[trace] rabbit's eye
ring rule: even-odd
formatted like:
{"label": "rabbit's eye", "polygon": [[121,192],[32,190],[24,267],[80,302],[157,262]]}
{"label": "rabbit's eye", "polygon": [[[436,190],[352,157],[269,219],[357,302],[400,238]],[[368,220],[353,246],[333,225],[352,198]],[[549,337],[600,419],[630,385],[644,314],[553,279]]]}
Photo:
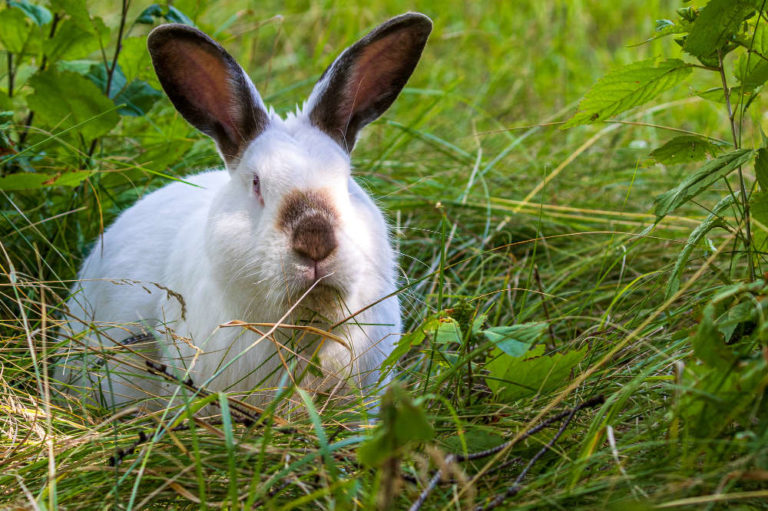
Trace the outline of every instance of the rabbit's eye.
{"label": "rabbit's eye", "polygon": [[260,185],[260,180],[258,176],[254,175],[252,182],[253,190],[260,203],[263,204],[263,199],[261,194]]}

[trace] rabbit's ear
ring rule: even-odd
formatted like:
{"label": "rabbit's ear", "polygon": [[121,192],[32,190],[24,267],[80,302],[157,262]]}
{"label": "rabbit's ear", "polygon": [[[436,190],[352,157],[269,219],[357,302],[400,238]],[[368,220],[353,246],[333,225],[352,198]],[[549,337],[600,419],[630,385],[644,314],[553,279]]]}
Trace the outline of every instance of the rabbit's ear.
{"label": "rabbit's ear", "polygon": [[215,41],[199,30],[182,24],[166,24],[156,28],[148,35],[148,47],[156,73],[163,88],[174,105],[184,118],[198,129],[214,139],[228,166],[236,162],[247,145],[267,127],[268,117],[263,102],[249,78],[233,58]]}
{"label": "rabbit's ear", "polygon": [[353,147],[359,130],[382,114],[394,101],[415,69],[432,28],[432,22],[427,16],[417,13],[408,13],[393,18],[379,26],[341,54],[326,70],[314,88],[305,107],[311,123],[322,130],[349,152]]}

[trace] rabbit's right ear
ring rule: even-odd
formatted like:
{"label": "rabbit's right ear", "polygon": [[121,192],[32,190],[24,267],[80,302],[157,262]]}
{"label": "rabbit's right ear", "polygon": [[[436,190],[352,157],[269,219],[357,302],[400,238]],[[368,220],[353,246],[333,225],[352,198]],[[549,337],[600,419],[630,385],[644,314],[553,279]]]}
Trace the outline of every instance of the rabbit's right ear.
{"label": "rabbit's right ear", "polygon": [[261,98],[249,78],[233,58],[216,42],[198,29],[183,24],[167,24],[156,27],[148,36],[148,47],[156,73],[164,90],[176,108],[186,120],[202,132],[214,139],[226,163],[230,167],[237,162],[246,146],[266,128],[269,118]]}

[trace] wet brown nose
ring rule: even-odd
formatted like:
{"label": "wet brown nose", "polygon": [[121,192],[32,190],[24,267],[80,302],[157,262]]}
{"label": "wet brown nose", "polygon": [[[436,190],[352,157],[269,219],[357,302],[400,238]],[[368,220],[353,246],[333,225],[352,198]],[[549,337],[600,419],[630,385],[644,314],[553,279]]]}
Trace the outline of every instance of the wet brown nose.
{"label": "wet brown nose", "polygon": [[316,262],[326,259],[337,247],[337,243],[331,223],[324,217],[320,215],[311,215],[300,220],[293,230],[292,239],[292,249],[299,255],[310,259]]}

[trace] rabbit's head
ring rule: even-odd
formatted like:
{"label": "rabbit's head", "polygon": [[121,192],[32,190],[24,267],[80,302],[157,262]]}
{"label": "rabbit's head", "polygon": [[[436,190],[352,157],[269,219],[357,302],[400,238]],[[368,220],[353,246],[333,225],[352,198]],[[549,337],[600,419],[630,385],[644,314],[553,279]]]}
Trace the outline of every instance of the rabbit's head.
{"label": "rabbit's head", "polygon": [[[302,109],[284,119],[266,108],[254,85],[236,61],[216,42],[196,28],[175,24],[159,26],[149,35],[148,44],[155,70],[166,93],[184,118],[215,141],[231,177],[212,202],[205,233],[205,252],[220,279],[235,293],[244,293],[237,302],[257,304],[263,300],[279,306],[294,300],[311,288],[315,306],[326,310],[336,296],[346,299],[392,289],[394,261],[382,215],[366,193],[352,180],[349,155],[362,128],[382,114],[392,104],[414,70],[432,27],[430,19],[423,15],[410,12],[385,22],[345,51],[322,74]],[[252,299],[255,292],[264,300]]]}

